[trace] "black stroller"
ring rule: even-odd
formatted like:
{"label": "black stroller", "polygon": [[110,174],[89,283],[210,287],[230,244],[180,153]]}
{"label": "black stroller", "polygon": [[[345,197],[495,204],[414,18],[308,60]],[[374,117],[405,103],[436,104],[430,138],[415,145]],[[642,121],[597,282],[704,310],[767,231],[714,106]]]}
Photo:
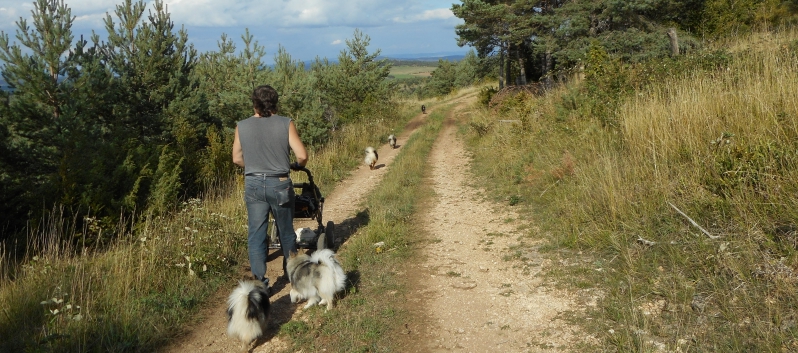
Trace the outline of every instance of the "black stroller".
{"label": "black stroller", "polygon": [[[295,201],[294,216],[295,219],[302,218],[314,219],[318,222],[318,227],[315,231],[316,236],[312,239],[303,238],[297,241],[297,248],[314,249],[332,249],[337,245],[337,240],[334,235],[334,223],[330,221],[323,225],[322,215],[324,202],[324,198],[316,184],[310,171],[304,167],[298,170],[303,172],[307,175],[308,181],[301,183],[293,183],[294,190],[300,190],[296,195]],[[269,214],[269,227],[268,231],[269,239],[269,249],[275,249],[280,248],[280,242],[273,214]]]}

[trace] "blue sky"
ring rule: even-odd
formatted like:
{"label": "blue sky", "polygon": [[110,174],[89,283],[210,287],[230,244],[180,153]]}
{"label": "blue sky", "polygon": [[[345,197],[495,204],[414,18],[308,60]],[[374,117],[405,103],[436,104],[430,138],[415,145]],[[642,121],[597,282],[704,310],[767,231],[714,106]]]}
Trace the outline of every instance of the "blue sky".
{"label": "blue sky", "polygon": [[[189,39],[199,51],[215,50],[221,34],[225,33],[239,43],[241,35],[247,27],[267,52],[267,62],[271,59],[281,44],[295,60],[310,60],[318,56],[334,59],[345,46],[345,40],[351,38],[355,28],[359,29],[371,38],[370,52],[380,48],[383,55],[442,53],[447,54],[464,53],[469,49],[457,47],[454,27],[463,21],[453,16],[450,9],[454,0],[259,0],[164,0],[178,29],[183,24],[188,31]],[[81,34],[89,35],[93,29],[104,38],[105,30],[102,20],[107,12],[113,14],[116,4],[121,4],[125,0],[64,0],[76,18],[72,27],[76,38]],[[15,22],[21,17],[30,19],[33,2],[24,0],[0,0],[0,30],[10,35],[13,43],[16,30]]]}

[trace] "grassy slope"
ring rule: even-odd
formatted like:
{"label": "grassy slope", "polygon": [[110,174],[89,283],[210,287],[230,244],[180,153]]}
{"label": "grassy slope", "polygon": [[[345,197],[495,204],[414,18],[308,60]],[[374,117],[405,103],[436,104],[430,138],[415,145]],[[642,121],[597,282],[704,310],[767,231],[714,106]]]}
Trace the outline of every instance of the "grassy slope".
{"label": "grassy slope", "polygon": [[[563,263],[552,275],[560,282],[590,297],[599,297],[597,308],[586,314],[595,320],[579,320],[587,329],[601,339],[606,350],[651,351],[664,347],[671,351],[795,351],[798,347],[798,197],[798,61],[798,35],[791,33],[763,33],[726,45],[732,48],[756,48],[735,50],[729,65],[669,78],[625,99],[615,114],[618,124],[610,127],[591,116],[579,82],[555,90],[543,97],[521,97],[508,103],[501,114],[486,111],[473,116],[465,132],[476,158],[477,174],[498,182],[492,187],[498,198],[521,207],[546,229],[539,235],[548,241],[542,249]],[[703,227],[715,238],[708,237],[670,206],[670,202]],[[517,124],[499,123],[501,119],[518,119]],[[650,246],[638,238],[656,243]]]}
{"label": "grassy slope", "polygon": [[403,79],[417,77],[425,77],[429,76],[431,72],[435,70],[438,66],[392,66],[390,75],[397,79]]}
{"label": "grassy slope", "polygon": [[[91,223],[86,229],[72,230],[62,228],[59,214],[55,214],[48,222],[30,232],[30,248],[40,256],[26,256],[18,267],[0,247],[0,352],[43,351],[152,351],[174,337],[181,323],[190,322],[199,305],[233,274],[236,264],[246,261],[246,216],[243,204],[241,179],[217,187],[201,200],[190,200],[170,216],[139,221],[132,233],[118,234],[114,243],[101,251],[93,252],[61,245],[67,239],[74,237],[97,237],[102,230]],[[364,143],[382,143],[389,134],[403,127],[410,118],[418,114],[416,104],[394,114],[396,120],[371,119],[367,125],[347,127],[337,133],[330,144],[320,151],[312,152],[309,166],[325,194],[354,167],[359,164]]]}

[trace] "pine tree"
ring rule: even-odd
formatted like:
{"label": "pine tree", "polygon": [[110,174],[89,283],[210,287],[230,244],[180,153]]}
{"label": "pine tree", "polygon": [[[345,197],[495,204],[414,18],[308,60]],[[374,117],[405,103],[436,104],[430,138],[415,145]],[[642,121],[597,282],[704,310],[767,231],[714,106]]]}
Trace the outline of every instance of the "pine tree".
{"label": "pine tree", "polygon": [[[169,206],[157,204],[161,199],[173,203],[178,200],[161,196],[173,194],[174,190],[165,188],[187,188],[187,193],[197,192],[201,184],[196,178],[200,169],[200,158],[196,151],[204,146],[206,131],[211,122],[206,97],[196,88],[199,84],[191,73],[197,61],[197,52],[188,42],[188,35],[184,29],[174,32],[174,25],[163,1],[155,1],[147,19],[143,20],[145,5],[142,1],[127,0],[115,9],[117,24],[109,13],[104,21],[108,34],[108,42],[104,49],[105,61],[117,77],[114,81],[114,89],[119,95],[114,114],[122,130],[117,140],[121,151],[128,151],[116,172],[135,178],[118,184],[118,189],[126,191],[124,207],[140,208],[145,205],[161,211]],[[175,154],[180,158],[170,158],[173,164],[160,163],[161,156]],[[139,185],[131,190],[130,185]]]}
{"label": "pine tree", "polygon": [[[346,40],[347,49],[340,51],[337,65],[332,65],[328,62],[317,59],[313,66],[317,88],[324,93],[323,99],[328,103],[333,115],[341,118],[344,123],[360,119],[371,114],[368,107],[372,107],[391,100],[393,83],[385,80],[390,73],[391,65],[387,59],[377,60],[381,50],[369,53],[370,37],[355,29],[353,38]],[[332,121],[332,127],[336,127],[336,121]]]}
{"label": "pine tree", "polygon": [[12,220],[24,220],[32,204],[44,204],[46,208],[61,196],[47,189],[52,184],[61,184],[58,173],[64,156],[65,136],[62,132],[69,126],[69,118],[63,116],[64,103],[71,101],[64,77],[68,68],[73,65],[72,56],[66,56],[73,40],[71,28],[74,17],[62,1],[48,0],[37,0],[32,11],[33,27],[29,27],[27,20],[21,19],[17,22],[16,43],[11,43],[8,34],[0,31],[0,61],[4,62],[2,69],[3,77],[15,92],[10,96],[4,93],[5,104],[2,114],[3,150],[2,163],[4,167],[2,173],[3,187],[0,203],[8,223],[2,226],[19,226]]}
{"label": "pine tree", "polygon": [[274,59],[275,63],[271,82],[280,94],[279,107],[280,114],[290,117],[295,121],[298,131],[303,142],[311,146],[318,146],[326,141],[331,123],[324,118],[328,114],[327,105],[323,102],[321,92],[315,89],[317,85],[317,78],[312,71],[306,70],[303,62],[293,60],[284,48],[280,47]]}

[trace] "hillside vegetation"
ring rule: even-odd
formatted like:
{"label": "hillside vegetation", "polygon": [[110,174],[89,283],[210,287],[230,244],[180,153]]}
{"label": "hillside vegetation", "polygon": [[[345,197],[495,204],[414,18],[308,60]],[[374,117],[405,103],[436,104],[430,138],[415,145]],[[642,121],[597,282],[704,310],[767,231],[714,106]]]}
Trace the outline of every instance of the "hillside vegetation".
{"label": "hillside vegetation", "polygon": [[[117,232],[110,234],[92,218],[87,219],[82,228],[73,228],[66,212],[62,211],[45,218],[40,225],[29,228],[25,254],[13,253],[10,247],[0,248],[0,338],[0,352],[42,351],[66,352],[155,351],[179,335],[195,318],[196,313],[208,297],[239,274],[240,267],[247,262],[246,237],[246,214],[243,198],[243,176],[234,176],[229,179],[218,181],[199,197],[185,200],[169,215],[122,219]],[[400,110],[398,120],[374,119],[371,124],[348,125],[340,129],[323,147],[311,151],[308,167],[325,195],[353,168],[361,164],[362,144],[378,144],[417,113],[416,105]],[[82,246],[89,238],[114,240],[101,249]]]}
{"label": "hillside vegetation", "polygon": [[729,51],[703,51],[676,59],[665,58],[631,66],[609,56],[599,47],[590,48],[583,80],[577,77],[540,97],[524,93],[506,96],[500,103],[471,117],[465,131],[476,158],[475,170],[492,184],[497,198],[531,213],[543,227],[544,247],[560,264],[554,276],[560,283],[584,295],[585,303],[598,302],[579,322],[601,339],[604,349],[622,351],[795,351],[798,345],[798,130],[798,33],[793,30],[757,32],[749,36],[728,39],[716,45]]}
{"label": "hillside vegetation", "polygon": [[[230,38],[222,34],[216,51],[199,53],[189,44],[187,31],[177,30],[163,1],[155,1],[151,15],[145,16],[146,4],[142,1],[124,1],[105,19],[107,42],[94,36],[88,40],[73,38],[71,9],[62,1],[36,0],[31,24],[20,18],[15,40],[0,32],[0,59],[4,79],[14,87],[13,93],[0,91],[0,213],[4,215],[0,231],[0,239],[24,240],[25,227],[63,207],[69,227],[83,228],[88,218],[108,236],[117,232],[122,219],[137,215],[167,215],[182,201],[198,195],[217,180],[225,180],[237,171],[229,159],[234,124],[252,114],[250,94],[257,85],[270,84],[280,93],[279,113],[294,119],[304,143],[313,149],[323,147],[337,131],[349,124],[360,124],[374,116],[397,120],[399,111],[392,82],[386,80],[391,66],[386,60],[376,60],[380,50],[369,53],[370,37],[356,30],[334,63],[318,58],[308,70],[281,47],[274,54],[274,68],[264,65],[265,50],[249,32],[242,36],[243,48],[237,49]],[[96,236],[80,246],[101,246],[112,239]]]}

